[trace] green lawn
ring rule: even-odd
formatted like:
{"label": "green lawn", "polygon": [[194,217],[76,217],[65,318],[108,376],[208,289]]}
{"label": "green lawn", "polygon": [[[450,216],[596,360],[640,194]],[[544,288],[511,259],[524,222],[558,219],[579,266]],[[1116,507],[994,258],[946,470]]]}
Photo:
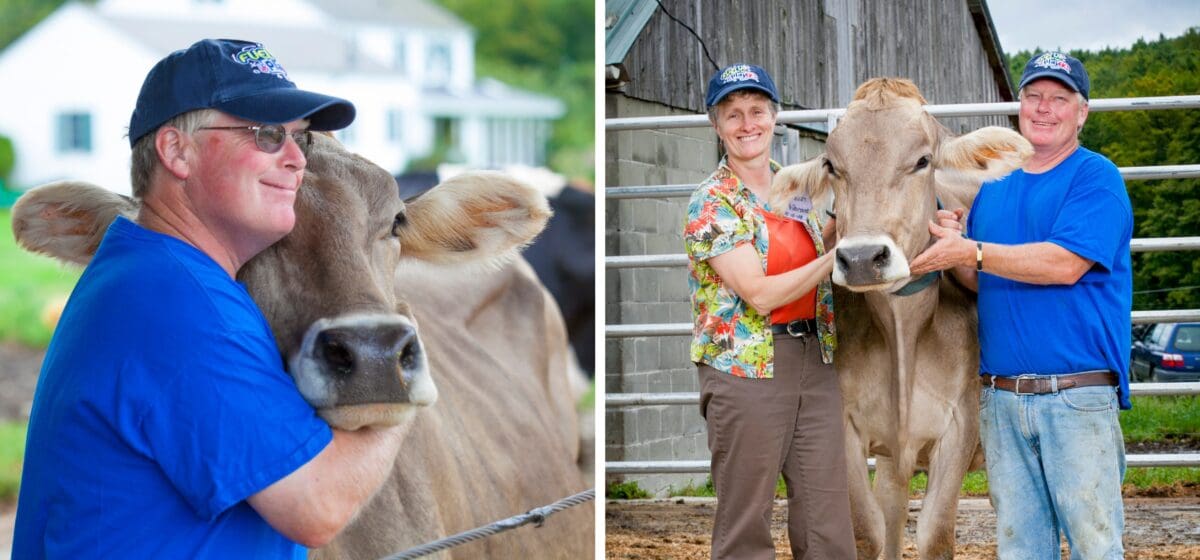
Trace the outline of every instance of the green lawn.
{"label": "green lawn", "polygon": [[17,246],[12,233],[10,209],[0,209],[0,310],[0,341],[18,342],[27,346],[41,348],[48,344],[51,334],[40,318],[43,310],[49,301],[69,295],[80,274],[79,268],[62,265],[52,259],[27,252]]}
{"label": "green lawn", "polygon": [[13,502],[16,498],[21,472],[23,458],[26,429],[26,423],[0,422],[0,504]]}

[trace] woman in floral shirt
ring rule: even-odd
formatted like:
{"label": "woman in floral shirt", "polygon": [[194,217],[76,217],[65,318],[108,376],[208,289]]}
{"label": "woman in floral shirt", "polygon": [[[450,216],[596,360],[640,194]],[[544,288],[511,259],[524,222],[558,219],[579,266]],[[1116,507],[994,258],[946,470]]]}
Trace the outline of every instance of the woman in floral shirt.
{"label": "woman in floral shirt", "polygon": [[[855,551],[850,517],[840,388],[831,364],[836,343],[829,278],[834,254],[827,252],[817,212],[808,198],[799,198],[774,214],[767,201],[771,180],[780,166],[769,158],[779,98],[771,77],[757,65],[735,64],[717,72],[710,80],[706,100],[710,118],[727,154],[716,171],[697,188],[690,200],[684,235],[689,261],[689,278],[695,322],[690,356],[697,365],[701,388],[701,413],[707,424],[712,474],[718,500],[712,543],[712,558],[774,558],[770,519],[776,481],[781,471],[788,487],[789,539],[794,558],[853,559]],[[832,238],[832,220],[825,230]]]}

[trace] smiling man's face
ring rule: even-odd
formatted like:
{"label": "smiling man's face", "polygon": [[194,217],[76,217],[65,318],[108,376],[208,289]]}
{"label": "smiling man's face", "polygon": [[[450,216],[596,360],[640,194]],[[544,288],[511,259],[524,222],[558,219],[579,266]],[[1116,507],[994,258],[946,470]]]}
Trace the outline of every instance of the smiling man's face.
{"label": "smiling man's face", "polygon": [[1067,145],[1077,143],[1078,132],[1086,120],[1088,112],[1088,105],[1080,101],[1080,95],[1058,80],[1051,78],[1041,78],[1026,85],[1021,94],[1019,118],[1020,131],[1033,145],[1036,151],[1056,151]]}

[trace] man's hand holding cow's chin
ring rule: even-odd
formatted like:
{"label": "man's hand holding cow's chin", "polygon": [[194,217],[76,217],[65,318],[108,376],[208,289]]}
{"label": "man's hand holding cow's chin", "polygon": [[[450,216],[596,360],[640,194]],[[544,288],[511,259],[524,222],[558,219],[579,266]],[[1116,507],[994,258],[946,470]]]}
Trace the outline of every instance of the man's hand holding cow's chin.
{"label": "man's hand holding cow's chin", "polygon": [[938,240],[910,262],[910,274],[916,276],[930,272],[949,269],[959,266],[973,266],[975,261],[975,242],[963,237],[960,230],[942,226],[930,221],[929,226],[929,232]]}

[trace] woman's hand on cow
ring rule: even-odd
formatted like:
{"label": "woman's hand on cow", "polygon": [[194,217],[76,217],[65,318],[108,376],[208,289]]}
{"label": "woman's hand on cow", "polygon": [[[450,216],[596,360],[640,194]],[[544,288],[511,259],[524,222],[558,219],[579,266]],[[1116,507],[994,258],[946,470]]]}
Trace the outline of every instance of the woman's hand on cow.
{"label": "woman's hand on cow", "polygon": [[975,243],[962,236],[961,223],[958,219],[942,218],[943,212],[952,216],[956,213],[942,210],[938,212],[938,222],[952,222],[959,227],[947,227],[933,221],[929,222],[929,231],[936,238],[936,242],[919,255],[909,264],[910,274],[914,276],[934,271],[973,264],[975,259]]}
{"label": "woman's hand on cow", "polygon": [[835,248],[837,242],[836,221],[836,216],[830,213],[829,218],[825,223],[822,229],[822,237],[824,248],[826,252],[831,251]]}

